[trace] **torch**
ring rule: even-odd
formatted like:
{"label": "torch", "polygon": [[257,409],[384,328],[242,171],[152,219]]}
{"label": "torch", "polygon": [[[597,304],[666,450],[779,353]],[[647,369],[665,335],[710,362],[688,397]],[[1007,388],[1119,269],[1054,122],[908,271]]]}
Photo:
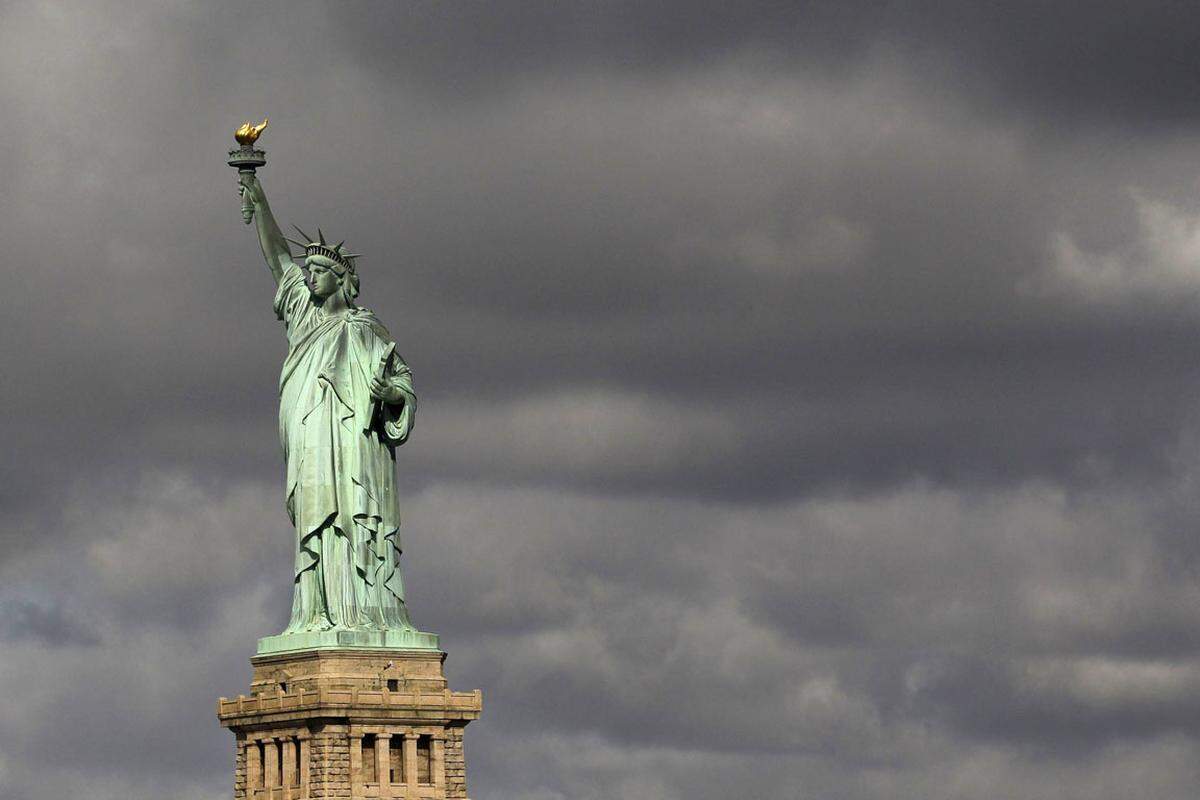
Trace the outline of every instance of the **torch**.
{"label": "torch", "polygon": [[[236,130],[234,135],[239,147],[229,151],[228,165],[237,169],[240,175],[254,175],[257,168],[265,165],[265,151],[254,147],[255,143],[268,122],[265,118],[261,125],[252,125],[248,122],[243,124]],[[254,207],[247,193],[243,191],[242,215],[245,224],[249,224],[253,217]]]}

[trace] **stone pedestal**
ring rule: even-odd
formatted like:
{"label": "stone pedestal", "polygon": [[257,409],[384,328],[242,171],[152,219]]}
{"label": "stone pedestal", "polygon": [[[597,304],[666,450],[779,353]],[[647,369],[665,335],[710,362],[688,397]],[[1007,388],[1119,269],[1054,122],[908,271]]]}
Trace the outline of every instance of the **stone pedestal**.
{"label": "stone pedestal", "polygon": [[235,800],[284,800],[386,798],[394,800],[466,800],[463,728],[482,713],[482,692],[450,692],[441,667],[446,655],[438,650],[352,649],[318,649],[254,656],[251,694],[217,701],[219,723],[236,736]]}

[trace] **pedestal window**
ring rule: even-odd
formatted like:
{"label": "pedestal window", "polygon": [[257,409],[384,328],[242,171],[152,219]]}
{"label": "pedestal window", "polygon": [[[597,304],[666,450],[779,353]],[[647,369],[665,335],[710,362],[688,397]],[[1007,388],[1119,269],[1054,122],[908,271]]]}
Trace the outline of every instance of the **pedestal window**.
{"label": "pedestal window", "polygon": [[416,755],[417,781],[420,784],[432,784],[431,755],[431,737],[427,735],[420,735],[417,739]]}
{"label": "pedestal window", "polygon": [[389,750],[390,764],[390,783],[395,784],[400,784],[404,783],[403,758],[403,749],[400,745],[399,741],[393,739],[393,747]]}
{"label": "pedestal window", "polygon": [[373,734],[365,734],[362,740],[362,771],[364,783],[377,783],[378,779],[375,754],[376,742],[376,736]]}

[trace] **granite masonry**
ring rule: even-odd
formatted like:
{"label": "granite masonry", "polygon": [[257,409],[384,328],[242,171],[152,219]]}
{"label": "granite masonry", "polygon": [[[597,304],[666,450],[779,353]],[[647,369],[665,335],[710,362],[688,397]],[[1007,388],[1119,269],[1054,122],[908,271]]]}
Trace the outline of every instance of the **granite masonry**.
{"label": "granite masonry", "polygon": [[236,737],[234,800],[303,800],[325,798],[392,798],[396,800],[463,800],[467,799],[463,728],[482,711],[482,693],[449,691],[442,669],[445,654],[439,651],[376,649],[315,650],[254,656],[251,694],[217,701],[218,718]]}

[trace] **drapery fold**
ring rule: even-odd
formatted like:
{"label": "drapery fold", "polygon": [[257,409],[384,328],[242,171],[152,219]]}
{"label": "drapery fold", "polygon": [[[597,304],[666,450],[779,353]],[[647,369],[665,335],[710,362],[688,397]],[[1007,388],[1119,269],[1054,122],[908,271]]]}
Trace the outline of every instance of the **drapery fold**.
{"label": "drapery fold", "polygon": [[286,506],[296,531],[294,603],[287,632],[333,629],[412,629],[404,603],[403,584],[400,575],[400,519],[394,472],[394,448],[406,442],[413,426],[416,404],[409,367],[397,353],[389,361],[384,378],[401,390],[403,402],[385,405],[377,420],[369,386],[392,339],[385,327],[370,311],[358,307],[327,316],[312,300],[301,270],[292,263],[285,271],[274,300],[275,313],[285,323],[289,347],[280,378],[280,437],[286,461]]}

